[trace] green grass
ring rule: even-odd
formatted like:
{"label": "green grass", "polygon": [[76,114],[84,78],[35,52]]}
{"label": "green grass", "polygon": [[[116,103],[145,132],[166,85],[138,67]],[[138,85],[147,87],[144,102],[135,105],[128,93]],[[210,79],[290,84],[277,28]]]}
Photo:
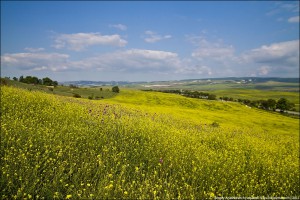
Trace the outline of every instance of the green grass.
{"label": "green grass", "polygon": [[[209,101],[186,98],[178,95],[120,89],[121,93],[113,98],[96,101],[55,95],[4,86],[1,89],[1,101],[0,190],[2,199],[23,199],[27,198],[66,199],[70,198],[97,199],[111,198],[124,199],[198,199],[220,197],[299,197],[299,120],[255,109],[250,109],[237,103]],[[212,126],[213,122],[218,122],[219,126]]]}

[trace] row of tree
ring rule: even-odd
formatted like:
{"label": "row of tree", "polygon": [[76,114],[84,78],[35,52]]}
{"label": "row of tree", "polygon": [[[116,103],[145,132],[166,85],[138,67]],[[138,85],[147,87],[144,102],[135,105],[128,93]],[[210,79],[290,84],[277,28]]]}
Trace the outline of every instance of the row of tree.
{"label": "row of tree", "polygon": [[216,95],[207,93],[205,92],[194,91],[184,90],[159,90],[159,92],[170,93],[180,94],[181,95],[192,98],[196,98],[212,100],[217,100]]}
{"label": "row of tree", "polygon": [[238,99],[236,100],[230,97],[220,97],[220,100],[229,101],[236,101],[251,107],[254,107],[266,110],[271,110],[276,111],[274,110],[278,109],[282,112],[286,111],[287,110],[291,110],[295,111],[295,104],[289,101],[285,98],[281,98],[278,100],[277,101],[273,99],[263,100],[252,100],[252,101],[248,99]]}
{"label": "row of tree", "polygon": [[[274,110],[278,109],[282,112],[286,111],[287,110],[295,110],[295,104],[290,102],[285,98],[281,98],[277,101],[273,99],[263,100],[259,100],[239,99],[234,99],[231,97],[220,97],[219,99],[223,101],[230,101],[239,102],[245,105],[252,107],[254,107],[266,110],[271,110],[276,111]],[[217,100],[217,99],[216,95],[207,93],[207,92],[192,91],[186,90],[155,90],[159,92],[169,93],[173,93],[192,98],[206,99],[211,100]]]}
{"label": "row of tree", "polygon": [[15,77],[13,77],[13,80],[18,81],[24,83],[30,84],[34,84],[50,86],[57,86],[59,82],[51,80],[49,77],[47,77],[40,79],[38,77],[32,76],[25,76],[27,77],[20,76],[19,79]]}

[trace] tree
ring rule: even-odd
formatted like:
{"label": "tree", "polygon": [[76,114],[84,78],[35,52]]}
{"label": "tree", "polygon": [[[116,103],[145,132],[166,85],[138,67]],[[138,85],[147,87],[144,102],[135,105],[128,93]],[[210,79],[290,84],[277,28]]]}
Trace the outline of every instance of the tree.
{"label": "tree", "polygon": [[45,85],[49,86],[53,84],[53,82],[50,78],[47,77],[42,79],[43,81],[43,85]]}
{"label": "tree", "polygon": [[24,82],[24,77],[22,76],[24,75],[20,76],[19,81],[20,82]]}
{"label": "tree", "polygon": [[120,91],[118,86],[114,86],[113,88],[112,86],[112,92],[119,93],[119,91]]}
{"label": "tree", "polygon": [[1,78],[1,80],[0,84],[3,85],[7,85],[7,82],[5,78]]}
{"label": "tree", "polygon": [[285,98],[281,98],[277,101],[276,106],[276,108],[281,110],[280,111],[280,112],[284,112],[284,111],[292,109],[294,106],[294,104],[290,102],[286,99]]}
{"label": "tree", "polygon": [[208,96],[208,100],[216,100],[216,95],[213,94],[209,94]]}
{"label": "tree", "polygon": [[262,108],[266,110],[270,109],[269,108],[268,101],[264,100],[261,100],[260,103],[261,104],[261,108]]}
{"label": "tree", "polygon": [[272,99],[269,99],[267,100],[268,104],[268,108],[271,110],[275,111],[276,107],[276,100]]}
{"label": "tree", "polygon": [[14,81],[18,81],[18,78],[14,77],[13,78]]}

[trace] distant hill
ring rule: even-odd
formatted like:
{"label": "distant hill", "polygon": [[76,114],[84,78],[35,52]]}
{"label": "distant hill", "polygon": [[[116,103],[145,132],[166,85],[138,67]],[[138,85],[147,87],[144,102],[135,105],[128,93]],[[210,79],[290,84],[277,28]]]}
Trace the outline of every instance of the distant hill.
{"label": "distant hill", "polygon": [[245,83],[251,82],[252,83],[263,83],[271,81],[275,82],[292,83],[299,83],[299,78],[289,78],[269,77],[226,77],[222,78],[211,78],[191,79],[176,80],[164,81],[153,81],[149,82],[143,81],[137,81],[133,82],[129,81],[91,81],[87,80],[77,81],[73,81],[61,82],[61,84],[67,85],[74,84],[72,85],[83,86],[102,86],[121,85],[129,85],[150,84],[155,84],[164,83],[164,84],[176,82],[190,82],[203,81],[207,81],[230,82],[238,82],[242,81]]}

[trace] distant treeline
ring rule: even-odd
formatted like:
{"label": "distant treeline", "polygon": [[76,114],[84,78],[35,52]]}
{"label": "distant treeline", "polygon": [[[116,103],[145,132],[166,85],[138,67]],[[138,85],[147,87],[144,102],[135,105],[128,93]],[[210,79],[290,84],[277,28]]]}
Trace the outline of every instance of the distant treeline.
{"label": "distant treeline", "polygon": [[[225,97],[223,96],[218,98],[222,101],[226,101],[239,102],[250,107],[253,107],[262,109],[267,110],[271,110],[276,111],[274,110],[278,109],[282,112],[289,110],[295,111],[295,104],[290,102],[285,98],[281,98],[278,100],[271,99],[265,100],[259,100],[239,99],[235,99],[231,97]],[[167,93],[172,93],[181,95],[186,97],[202,99],[213,100],[217,100],[217,99],[216,95],[207,93],[207,92],[192,91],[186,90],[154,90],[151,89],[142,91],[153,91]]]}
{"label": "distant treeline", "polygon": [[15,81],[18,81],[23,83],[32,84],[44,85],[49,86],[57,86],[59,82],[51,80],[49,77],[47,77],[40,79],[38,77],[32,76],[25,76],[27,77],[20,76],[19,78],[13,77],[14,82]]}
{"label": "distant treeline", "polygon": [[180,95],[192,98],[206,99],[211,100],[217,100],[217,99],[216,95],[207,93],[205,92],[194,91],[186,90],[158,90],[159,92],[170,93],[180,94]]}

